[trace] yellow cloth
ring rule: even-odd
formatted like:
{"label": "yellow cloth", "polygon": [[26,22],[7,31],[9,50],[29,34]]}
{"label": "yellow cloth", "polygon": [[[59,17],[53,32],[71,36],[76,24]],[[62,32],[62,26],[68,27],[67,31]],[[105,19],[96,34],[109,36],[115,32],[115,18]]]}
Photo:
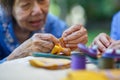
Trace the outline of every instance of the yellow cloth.
{"label": "yellow cloth", "polygon": [[70,66],[71,61],[66,59],[57,59],[47,58],[43,58],[41,59],[33,59],[29,60],[29,62],[32,66],[40,68],[51,69],[49,70],[63,69],[71,67]]}
{"label": "yellow cloth", "polygon": [[74,71],[70,72],[64,80],[120,80],[120,70],[106,70],[100,71],[102,70],[98,71],[92,71],[82,70],[80,71]]}
{"label": "yellow cloth", "polygon": [[61,54],[66,56],[70,56],[71,52],[71,49],[70,48],[66,48],[65,44],[63,40],[63,38],[61,38],[59,39],[60,43],[55,45],[51,52],[53,54]]}
{"label": "yellow cloth", "polygon": [[55,45],[51,52],[53,54],[57,54],[64,50],[64,48],[62,48],[62,46],[58,44],[56,45]]}

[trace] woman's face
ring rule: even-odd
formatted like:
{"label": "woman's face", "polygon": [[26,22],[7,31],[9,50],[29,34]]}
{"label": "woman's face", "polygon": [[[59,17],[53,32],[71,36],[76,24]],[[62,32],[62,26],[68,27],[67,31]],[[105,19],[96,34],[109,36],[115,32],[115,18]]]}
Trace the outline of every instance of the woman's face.
{"label": "woman's face", "polygon": [[15,19],[19,27],[21,27],[21,28],[26,30],[33,31],[41,29],[44,25],[46,20],[46,17],[48,12],[49,4],[49,0],[15,0],[15,2],[13,6],[13,10],[12,12]]}

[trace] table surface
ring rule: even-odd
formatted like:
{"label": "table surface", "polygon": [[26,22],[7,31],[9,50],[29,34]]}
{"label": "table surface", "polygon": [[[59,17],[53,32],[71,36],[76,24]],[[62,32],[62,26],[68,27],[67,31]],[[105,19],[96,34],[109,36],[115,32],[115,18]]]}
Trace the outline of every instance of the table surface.
{"label": "table surface", "polygon": [[[40,68],[36,68],[31,66],[28,61],[31,59],[37,58],[35,57],[29,56],[29,57],[18,59],[10,61],[6,61],[5,63],[1,64],[0,65],[0,80],[61,80],[66,76],[69,71],[71,71],[71,69],[55,70],[48,70]],[[93,64],[87,64],[86,66],[88,70],[93,70],[98,68]],[[41,58],[40,56],[39,58]]]}

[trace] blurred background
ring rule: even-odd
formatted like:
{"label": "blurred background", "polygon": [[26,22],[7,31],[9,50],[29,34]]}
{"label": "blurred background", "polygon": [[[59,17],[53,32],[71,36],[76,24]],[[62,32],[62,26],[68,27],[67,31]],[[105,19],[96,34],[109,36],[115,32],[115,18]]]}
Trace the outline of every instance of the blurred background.
{"label": "blurred background", "polygon": [[51,13],[57,16],[61,19],[65,21],[68,25],[69,26],[79,23],[83,24],[86,28],[87,28],[88,32],[89,39],[87,45],[89,45],[95,37],[96,36],[100,33],[103,32],[107,33],[109,35],[110,33],[111,23],[113,15],[120,10],[120,0],[51,0],[50,10],[50,14]]}

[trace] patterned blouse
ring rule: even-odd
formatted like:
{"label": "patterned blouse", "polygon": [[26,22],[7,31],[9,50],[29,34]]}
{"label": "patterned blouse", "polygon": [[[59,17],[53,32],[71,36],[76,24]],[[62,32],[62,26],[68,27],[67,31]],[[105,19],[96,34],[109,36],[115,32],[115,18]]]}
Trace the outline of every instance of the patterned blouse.
{"label": "patterned blouse", "polygon": [[[5,17],[2,15],[1,14],[2,14],[0,10],[0,62],[0,63],[4,63],[2,62],[6,61],[6,57],[17,47],[20,45],[20,44],[17,39],[13,29],[13,23],[11,19],[8,18],[10,17]],[[30,37],[35,33],[41,32],[50,33],[57,37],[57,38],[61,37],[61,35],[63,32],[67,27],[65,23],[57,18],[57,17],[51,14],[48,14],[46,22],[44,31],[41,31],[41,30],[33,32],[31,36]]]}

